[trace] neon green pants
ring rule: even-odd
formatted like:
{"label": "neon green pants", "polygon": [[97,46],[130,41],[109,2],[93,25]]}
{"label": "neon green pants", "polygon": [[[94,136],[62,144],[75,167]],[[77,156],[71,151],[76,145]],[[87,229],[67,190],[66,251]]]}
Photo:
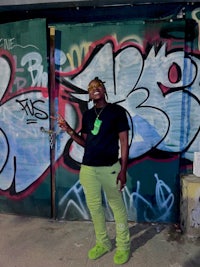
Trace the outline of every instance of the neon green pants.
{"label": "neon green pants", "polygon": [[102,202],[102,188],[106,195],[109,204],[113,212],[114,217],[116,225],[116,245],[118,250],[126,250],[130,249],[130,236],[128,224],[128,220],[125,206],[123,200],[121,191],[119,193],[116,183],[116,179],[118,174],[120,170],[120,163],[117,163],[112,166],[94,167],[82,165],[80,172],[80,182],[83,187],[85,195],[88,208],[89,208],[94,227],[96,238],[96,243],[101,244],[111,249],[111,243],[107,233],[105,216],[104,209]]}

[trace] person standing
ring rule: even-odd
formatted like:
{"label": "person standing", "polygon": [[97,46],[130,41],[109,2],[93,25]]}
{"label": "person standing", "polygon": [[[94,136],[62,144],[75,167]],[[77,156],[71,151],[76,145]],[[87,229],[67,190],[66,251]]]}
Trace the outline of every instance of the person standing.
{"label": "person standing", "polygon": [[[89,250],[88,255],[89,259],[96,260],[111,250],[111,243],[107,233],[104,209],[102,203],[102,189],[105,193],[109,204],[113,212],[116,228],[116,251],[113,259],[115,264],[124,264],[129,260],[130,252],[130,234],[128,224],[128,219],[126,210],[122,196],[122,191],[126,183],[126,176],[129,146],[128,145],[128,134],[129,126],[125,110],[120,105],[108,103],[106,89],[103,81],[97,77],[89,83],[88,88],[89,97],[93,102],[94,106],[83,114],[81,135],[77,134],[64,119],[60,114],[58,120],[59,126],[70,135],[72,139],[80,145],[84,147],[84,153],[80,171],[80,184],[82,185],[94,227],[96,239],[96,243],[94,247]],[[121,155],[119,160],[119,150]]]}

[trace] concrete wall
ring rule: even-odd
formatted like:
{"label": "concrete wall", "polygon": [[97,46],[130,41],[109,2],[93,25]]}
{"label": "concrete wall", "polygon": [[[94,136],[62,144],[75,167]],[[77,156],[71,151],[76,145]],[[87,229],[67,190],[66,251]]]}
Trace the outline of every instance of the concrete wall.
{"label": "concrete wall", "polygon": [[188,237],[188,238],[197,239],[200,237],[200,177],[198,177],[194,175],[186,175],[188,176],[183,176],[181,180],[182,185],[181,210],[181,227],[183,231]]}

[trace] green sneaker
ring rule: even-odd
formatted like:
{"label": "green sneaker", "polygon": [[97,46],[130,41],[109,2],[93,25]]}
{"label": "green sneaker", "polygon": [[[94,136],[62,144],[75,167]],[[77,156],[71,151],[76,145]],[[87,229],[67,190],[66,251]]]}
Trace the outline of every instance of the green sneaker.
{"label": "green sneaker", "polygon": [[115,254],[113,259],[115,264],[119,264],[118,265],[126,263],[129,259],[130,251],[131,250],[116,250]]}
{"label": "green sneaker", "polygon": [[96,244],[93,248],[89,250],[88,254],[88,258],[94,260],[98,259],[99,258],[108,252],[109,252],[109,249],[102,245],[98,244]]}

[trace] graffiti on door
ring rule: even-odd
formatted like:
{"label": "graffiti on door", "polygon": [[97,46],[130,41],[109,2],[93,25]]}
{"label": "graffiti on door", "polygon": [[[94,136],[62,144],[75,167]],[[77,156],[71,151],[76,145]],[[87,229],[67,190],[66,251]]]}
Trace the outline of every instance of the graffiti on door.
{"label": "graffiti on door", "polygon": [[[55,107],[78,133],[81,129],[81,121],[83,112],[93,106],[88,96],[87,88],[88,82],[96,76],[105,81],[109,102],[117,103],[126,109],[130,125],[129,138],[130,147],[127,186],[123,193],[124,198],[130,219],[137,219],[143,221],[175,221],[178,203],[179,173],[186,170],[191,170],[194,152],[200,149],[199,105],[200,101],[199,78],[200,61],[199,56],[199,36],[198,31],[189,29],[195,34],[188,35],[186,21],[182,20],[175,22],[161,21],[152,26],[152,22],[137,22],[104,23],[73,25],[56,25],[56,30],[62,35],[62,39],[56,39],[55,59],[56,73],[56,89],[59,97],[55,99]],[[0,144],[1,148],[0,161],[0,185],[1,195],[8,197],[12,200],[23,199],[31,195],[46,178],[50,167],[50,148],[48,136],[42,129],[49,129],[48,69],[46,55],[46,42],[36,42],[31,34],[31,26],[27,32],[29,38],[17,39],[17,30],[13,28],[13,35],[6,37],[6,26],[1,26],[2,30],[0,38],[0,114]],[[56,175],[56,190],[58,202],[58,218],[65,218],[89,219],[89,215],[81,186],[78,181],[78,176],[84,149],[79,146],[64,132],[55,125],[56,131],[55,149]],[[112,220],[112,215],[104,195],[108,219]],[[193,25],[198,28],[199,22]]]}
{"label": "graffiti on door", "polygon": [[[36,183],[48,169],[50,162],[48,137],[41,132],[40,127],[49,127],[48,73],[47,72],[45,53],[46,49],[46,42],[33,42],[30,37],[32,34],[29,32],[40,25],[45,26],[41,21],[33,22],[19,22],[17,25],[13,24],[13,31],[9,30],[11,25],[1,25],[0,44],[0,112],[1,116],[0,121],[0,187],[2,195],[15,199],[24,197],[30,194],[37,187]],[[41,31],[43,36],[45,36],[45,27]],[[21,34],[17,33],[16,28],[21,30]]]}
{"label": "graffiti on door", "polygon": [[[90,80],[97,76],[105,82],[109,102],[121,104],[127,111],[131,130],[129,137],[130,142],[129,159],[130,164],[128,169],[129,179],[125,192],[123,193],[129,215],[129,218],[147,221],[167,221],[172,219],[174,211],[177,210],[179,198],[178,194],[179,186],[177,179],[180,165],[183,160],[191,166],[194,151],[199,149],[199,98],[199,75],[198,69],[200,65],[198,48],[190,49],[198,35],[194,35],[192,40],[186,40],[185,36],[178,38],[172,31],[179,33],[180,25],[174,24],[168,28],[162,24],[159,29],[148,32],[146,28],[143,37],[132,34],[125,36],[119,42],[118,31],[119,26],[115,25],[116,31],[113,35],[105,35],[101,38],[90,43],[81,33],[77,36],[77,43],[69,45],[66,51],[64,43],[61,48],[56,50],[57,79],[59,83],[59,111],[78,133],[81,128],[82,113],[92,105],[88,98],[87,86]],[[83,151],[66,133],[60,132],[57,141],[57,155],[63,167],[75,173],[80,167]],[[76,199],[82,195],[82,191],[77,190],[77,183],[74,183],[74,191],[72,186],[60,200],[61,217],[66,218],[68,210],[73,206],[75,210],[78,202],[68,200],[73,191]],[[79,213],[81,217],[88,218],[87,208],[84,202],[79,207]],[[88,25],[79,28],[79,32],[90,31]],[[133,171],[138,169],[137,159],[142,159],[143,163],[138,171]],[[138,31],[134,23],[130,31]],[[107,211],[107,218],[112,219],[111,213]],[[68,29],[62,31],[64,35],[68,36]],[[146,174],[142,172],[142,168],[146,168]],[[151,161],[151,167],[147,168],[149,161]],[[187,42],[187,54],[184,48]],[[159,158],[159,162],[155,163],[155,158]],[[66,203],[64,211],[62,203]],[[183,22],[182,29],[186,26]],[[153,171],[152,166],[156,166]],[[99,24],[96,29],[98,31]]]}

